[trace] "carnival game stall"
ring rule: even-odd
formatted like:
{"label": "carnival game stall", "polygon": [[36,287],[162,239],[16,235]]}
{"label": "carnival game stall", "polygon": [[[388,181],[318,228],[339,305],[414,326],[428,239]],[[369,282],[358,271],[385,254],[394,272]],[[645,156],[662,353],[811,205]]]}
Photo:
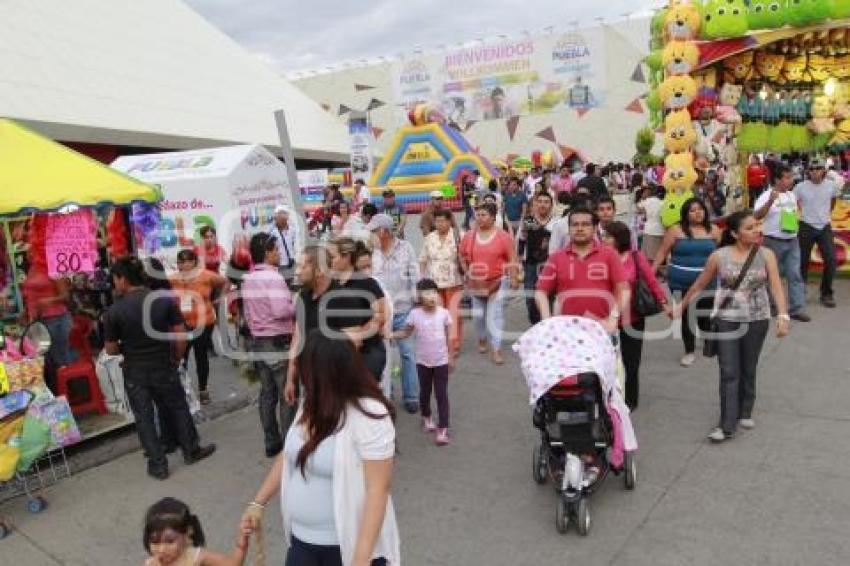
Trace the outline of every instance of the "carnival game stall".
{"label": "carnival game stall", "polygon": [[[12,120],[0,119],[0,221],[3,231],[3,305],[2,322],[5,338],[0,353],[0,401],[7,404],[7,418],[28,415],[49,401],[65,407],[64,428],[78,432],[67,437],[74,440],[94,436],[133,422],[123,397],[123,384],[117,358],[110,362],[114,372],[103,371],[97,354],[100,349],[99,318],[112,300],[108,271],[110,259],[133,254],[136,240],[144,240],[144,234],[156,226],[149,220],[157,215],[155,204],[161,197],[157,188],[137,181],[39,135]],[[35,322],[45,325],[49,338],[46,358],[20,338]],[[16,432],[14,427],[5,440],[27,432],[26,428]]]}
{"label": "carnival game stall", "polygon": [[[661,128],[667,154],[665,184],[668,189],[665,224],[673,222],[683,201],[689,198],[698,171],[713,171],[724,181],[729,210],[752,204],[754,195],[749,194],[745,171],[753,155],[767,161],[780,159],[803,166],[813,155],[828,159],[846,180],[850,155],[850,0],[814,0],[803,2],[778,2],[770,0],[711,0],[702,4],[676,0],[655,15],[652,28],[653,53],[647,58],[653,90],[648,97],[652,126]],[[840,272],[850,273],[850,234],[847,229],[850,218],[850,203],[842,198],[834,210],[833,223]]]}

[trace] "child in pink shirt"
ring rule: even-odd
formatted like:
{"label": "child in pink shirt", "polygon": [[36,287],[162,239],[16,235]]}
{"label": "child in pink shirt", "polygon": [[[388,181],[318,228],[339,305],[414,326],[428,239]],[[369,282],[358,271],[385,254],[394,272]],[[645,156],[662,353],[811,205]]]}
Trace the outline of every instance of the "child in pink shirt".
{"label": "child in pink shirt", "polygon": [[[419,306],[413,309],[408,316],[404,328],[393,334],[393,339],[404,339],[415,334],[415,351],[420,388],[420,409],[423,419],[423,428],[427,433],[436,432],[436,444],[442,446],[450,442],[448,431],[449,423],[448,377],[452,366],[452,360],[449,354],[449,335],[448,328],[451,324],[451,316],[448,310],[441,306],[437,283],[430,279],[423,279],[417,285],[417,289]],[[432,388],[436,397],[438,413],[438,422],[436,426],[431,415],[431,396]]]}

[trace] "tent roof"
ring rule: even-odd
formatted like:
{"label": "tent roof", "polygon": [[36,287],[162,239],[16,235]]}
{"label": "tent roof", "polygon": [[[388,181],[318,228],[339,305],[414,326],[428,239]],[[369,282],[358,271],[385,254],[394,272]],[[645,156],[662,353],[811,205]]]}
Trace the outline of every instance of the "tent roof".
{"label": "tent roof", "polygon": [[342,122],[178,0],[146,0],[142,2],[97,0],[58,2],[51,0],[4,0],[0,7],[0,115],[17,119],[49,137],[59,140],[174,149],[192,149],[242,143],[260,143],[278,153],[279,141],[273,111],[284,108],[295,158],[348,162],[348,134]]}
{"label": "tent roof", "polygon": [[130,175],[135,178],[151,183],[160,184],[180,179],[200,179],[225,178],[248,161],[261,161],[269,160],[283,169],[283,165],[261,145],[238,145],[234,146],[187,151],[125,156],[120,157],[111,164],[112,168]]}
{"label": "tent roof", "polygon": [[38,211],[56,210],[68,205],[93,206],[104,204],[127,204],[140,201],[155,202],[160,198],[159,191],[154,187],[131,178],[49,139],[45,138],[10,120],[0,118],[0,216],[11,216]]}

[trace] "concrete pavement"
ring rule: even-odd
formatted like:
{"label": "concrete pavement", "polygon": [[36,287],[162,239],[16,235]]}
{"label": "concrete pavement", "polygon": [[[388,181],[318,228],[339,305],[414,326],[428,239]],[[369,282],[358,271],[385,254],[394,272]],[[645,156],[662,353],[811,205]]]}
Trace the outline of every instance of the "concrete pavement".
{"label": "concrete pavement", "polygon": [[[398,421],[398,458],[394,494],[401,530],[405,565],[551,565],[574,563],[631,566],[758,564],[762,565],[845,564],[850,553],[850,377],[850,337],[846,320],[850,307],[850,283],[838,282],[839,309],[829,311],[812,304],[813,323],[793,325],[791,336],[780,344],[771,335],[761,360],[755,416],[758,427],[721,446],[710,446],[704,438],[718,415],[716,361],[701,359],[690,369],[679,368],[680,342],[669,340],[645,344],[640,407],[633,418],[640,443],[637,490],[625,492],[621,478],[611,477],[591,502],[593,525],[589,538],[580,538],[573,529],[564,537],[554,529],[555,497],[550,486],[537,486],[531,480],[531,448],[538,439],[531,425],[526,391],[513,356],[499,369],[474,352],[472,336],[451,382],[453,445],[438,449],[419,430],[419,419],[400,413]],[[0,563],[31,566],[64,564],[94,566],[137,565],[143,563],[142,519],[146,506],[166,494],[184,499],[201,518],[211,547],[227,549],[244,504],[251,498],[270,463],[262,456],[262,441],[255,406],[203,425],[202,436],[219,444],[219,451],[208,461],[187,469],[179,458],[172,459],[172,478],[163,483],[147,479],[139,451],[74,476],[48,491],[49,508],[39,516],[27,514],[20,499],[0,504],[0,514],[12,516],[18,530],[0,543]],[[269,564],[282,564],[284,550],[278,509],[268,512]],[[508,311],[512,327],[524,325],[524,311],[518,301]]]}

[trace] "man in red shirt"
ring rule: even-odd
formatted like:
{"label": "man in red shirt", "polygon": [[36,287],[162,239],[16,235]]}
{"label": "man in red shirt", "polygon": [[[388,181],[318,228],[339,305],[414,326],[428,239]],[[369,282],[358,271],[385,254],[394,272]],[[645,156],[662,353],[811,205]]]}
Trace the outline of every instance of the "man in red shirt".
{"label": "man in red shirt", "polygon": [[617,330],[620,313],[626,312],[630,304],[630,289],[623,272],[622,263],[613,249],[595,240],[598,218],[587,208],[579,208],[572,211],[569,217],[570,244],[562,250],[550,255],[539,276],[535,294],[537,304],[543,319],[551,317],[550,296],[556,295],[557,307],[556,312],[561,315],[584,316],[598,320],[612,334]]}
{"label": "man in red shirt", "polygon": [[767,185],[769,174],[768,168],[762,164],[758,155],[753,155],[747,168],[747,184],[751,206],[756,201]]}

